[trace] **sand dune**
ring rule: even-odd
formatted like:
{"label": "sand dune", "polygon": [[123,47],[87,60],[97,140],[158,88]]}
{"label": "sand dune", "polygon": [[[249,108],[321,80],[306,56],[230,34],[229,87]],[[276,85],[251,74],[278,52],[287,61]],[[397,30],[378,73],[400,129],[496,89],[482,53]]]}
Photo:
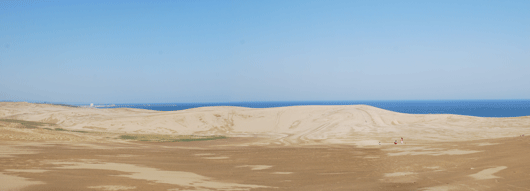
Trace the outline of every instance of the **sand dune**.
{"label": "sand dune", "polygon": [[157,111],[125,108],[113,109],[76,108],[44,104],[1,102],[0,107],[0,118],[56,123],[59,127],[69,129],[127,133],[197,135],[221,135],[250,137],[254,136],[268,138],[265,142],[255,144],[278,144],[287,145],[310,144],[354,144],[359,146],[368,145],[376,145],[380,142],[387,144],[401,137],[405,137],[405,142],[410,144],[415,142],[458,141],[518,136],[525,133],[530,135],[530,117],[498,118],[488,118],[443,114],[406,114],[394,112],[364,105],[332,106],[299,106],[272,108],[207,107],[176,111]]}
{"label": "sand dune", "polygon": [[[529,134],[530,117],[500,118],[487,118],[452,115],[414,115],[393,112],[365,105],[341,106],[304,106],[258,109],[235,107],[208,107],[166,112],[136,109],[91,109],[39,104],[0,102],[0,190],[243,190],[527,190],[530,186],[530,166],[528,162],[530,139],[518,135]],[[207,141],[197,141],[198,135],[226,135]],[[151,140],[152,136],[170,140],[179,136],[178,142]],[[130,137],[147,137],[145,141],[129,141]],[[405,137],[405,144],[394,145],[393,141]]]}

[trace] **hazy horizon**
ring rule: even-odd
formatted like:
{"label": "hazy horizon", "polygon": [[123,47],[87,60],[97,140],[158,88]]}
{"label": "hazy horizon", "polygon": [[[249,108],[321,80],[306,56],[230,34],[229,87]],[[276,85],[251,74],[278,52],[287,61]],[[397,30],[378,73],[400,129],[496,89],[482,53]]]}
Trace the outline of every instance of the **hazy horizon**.
{"label": "hazy horizon", "polygon": [[135,1],[60,1],[1,1],[0,7],[0,100],[61,103],[202,103],[283,101],[400,100],[524,100],[530,97],[530,79],[530,1],[439,1],[264,1],[172,1],[157,2]]}
{"label": "hazy horizon", "polygon": [[492,102],[490,103],[499,102],[526,102],[530,101],[530,99],[440,99],[436,100],[432,99],[411,99],[407,100],[403,99],[404,100],[301,100],[291,100],[283,101],[285,100],[271,101],[237,101],[215,102],[59,102],[55,102],[32,100],[0,100],[0,102],[22,102],[42,104],[54,104],[77,105],[81,106],[84,105],[88,105],[92,104],[97,105],[144,105],[146,104],[155,105],[187,104],[224,104],[251,103],[330,103],[335,104],[343,102],[347,105],[353,103],[382,103],[387,102],[391,103],[408,102],[426,103],[433,102]]}

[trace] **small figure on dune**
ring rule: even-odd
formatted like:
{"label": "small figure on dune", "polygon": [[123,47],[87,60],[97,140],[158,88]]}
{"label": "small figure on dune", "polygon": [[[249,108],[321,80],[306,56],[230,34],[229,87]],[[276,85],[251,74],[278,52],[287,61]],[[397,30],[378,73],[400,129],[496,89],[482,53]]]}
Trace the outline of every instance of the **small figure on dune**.
{"label": "small figure on dune", "polygon": [[379,144],[380,145],[381,145],[380,141]]}
{"label": "small figure on dune", "polygon": [[394,143],[396,146],[398,144],[396,139]]}
{"label": "small figure on dune", "polygon": [[405,143],[403,142],[403,138],[401,136],[401,144]]}

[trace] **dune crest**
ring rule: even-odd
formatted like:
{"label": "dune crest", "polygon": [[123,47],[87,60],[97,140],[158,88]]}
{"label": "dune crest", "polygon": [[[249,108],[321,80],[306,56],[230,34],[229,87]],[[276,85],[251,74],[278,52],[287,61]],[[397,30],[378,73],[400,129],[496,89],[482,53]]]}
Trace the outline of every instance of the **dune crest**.
{"label": "dune crest", "polygon": [[249,108],[224,106],[220,107],[207,107],[176,111],[157,111],[125,108],[111,109],[76,108],[43,104],[35,104],[20,102],[0,102],[0,117],[4,118],[55,123],[60,127],[74,130],[87,130],[128,133],[179,134],[184,135],[194,134],[199,135],[222,135],[247,137],[258,136],[268,138],[267,144],[282,144],[286,145],[307,144],[340,144],[377,145],[379,141],[388,142],[404,137],[406,142],[411,141],[447,141],[470,140],[517,136],[528,132],[530,121],[530,117],[498,118],[488,118],[443,114],[407,114],[394,112],[365,105],[323,106],[300,106],[269,108]]}

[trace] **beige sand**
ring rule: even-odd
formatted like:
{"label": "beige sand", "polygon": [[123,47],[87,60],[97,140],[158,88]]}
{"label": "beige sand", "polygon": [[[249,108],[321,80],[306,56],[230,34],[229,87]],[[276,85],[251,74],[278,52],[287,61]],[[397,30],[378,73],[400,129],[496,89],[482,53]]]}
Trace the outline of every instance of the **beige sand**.
{"label": "beige sand", "polygon": [[[451,115],[413,115],[392,112],[368,106],[305,106],[259,109],[232,107],[210,107],[168,112],[133,109],[100,109],[78,108],[38,104],[0,102],[0,190],[240,190],[526,190],[530,189],[530,164],[527,159],[530,155],[530,138],[518,136],[522,134],[530,134],[530,117],[502,118],[486,118]],[[230,138],[208,141],[174,142],[153,142],[133,141],[118,139],[119,135],[135,133],[174,135],[224,135]],[[28,130],[23,124],[1,119],[12,119],[50,123],[46,126]],[[393,145],[393,141],[404,136],[405,144]],[[43,128],[62,128],[70,131],[47,129]],[[70,130],[79,130],[91,132],[75,132]]]}
{"label": "beige sand", "polygon": [[490,179],[499,178],[498,176],[492,175],[498,172],[507,168],[506,166],[498,166],[500,167],[489,168],[481,171],[475,174],[468,175],[476,179],[481,180],[486,179]]}
{"label": "beige sand", "polygon": [[134,186],[128,186],[112,185],[103,185],[99,186],[91,186],[87,188],[89,188],[99,190],[111,191],[126,190],[136,189],[136,187]]}
{"label": "beige sand", "polygon": [[395,172],[393,173],[386,173],[385,176],[388,177],[394,177],[403,176],[412,175],[416,173],[410,172]]}
{"label": "beige sand", "polygon": [[13,157],[14,155],[27,154],[31,154],[35,153],[35,151],[30,149],[20,148],[15,146],[1,145],[0,146],[0,157]]}
{"label": "beige sand", "polygon": [[[529,176],[530,166],[527,159],[530,155],[530,138],[512,138],[490,139],[496,145],[488,146],[477,146],[484,140],[425,144],[421,145],[422,150],[450,150],[455,147],[459,147],[463,150],[482,150],[482,152],[454,155],[433,155],[429,153],[410,155],[391,156],[389,149],[331,145],[327,146],[249,146],[218,147],[219,143],[236,145],[254,141],[250,138],[232,138],[225,140],[198,142],[155,143],[141,142],[133,144],[126,142],[102,142],[92,144],[104,144],[111,149],[87,148],[83,149],[71,148],[84,142],[65,142],[48,146],[37,146],[38,142],[30,144],[0,141],[0,144],[14,145],[18,148],[34,150],[32,154],[15,154],[10,157],[0,158],[0,173],[4,181],[9,179],[8,184],[0,184],[0,189],[36,191],[43,190],[279,190],[524,190],[530,186]],[[206,156],[225,156],[229,158],[220,160],[204,159],[203,153],[212,154]],[[204,149],[187,149],[191,144]]]}
{"label": "beige sand", "polygon": [[[57,123],[57,127],[73,130],[89,130],[109,132],[177,134],[186,135],[224,135],[246,137],[254,137],[258,135],[269,139],[264,142],[256,142],[251,145],[344,144],[353,144],[359,146],[376,146],[379,142],[390,143],[404,136],[405,143],[443,141],[461,141],[507,137],[513,137],[522,134],[530,134],[530,116],[510,118],[486,118],[444,114],[436,115],[418,115],[398,113],[364,105],[332,106],[300,106],[256,109],[237,107],[207,107],[167,112],[137,109],[109,109],[75,108],[42,104],[0,102],[0,117],[32,121]],[[89,139],[86,137],[77,137],[73,135],[65,135],[62,139]],[[28,135],[28,139],[39,137]]]}
{"label": "beige sand", "polygon": [[252,170],[262,170],[271,168],[273,166],[267,165],[243,165],[239,166],[236,166],[237,168],[246,167],[250,168]]}
{"label": "beige sand", "polygon": [[217,181],[211,179],[194,173],[178,171],[165,171],[153,168],[143,167],[128,164],[114,163],[93,163],[71,162],[54,162],[55,165],[65,165],[57,168],[62,169],[86,169],[111,170],[132,173],[125,175],[118,175],[121,176],[136,179],[140,179],[153,181],[157,183],[173,184],[188,187],[192,187],[196,189],[207,189],[230,190],[257,188],[266,188],[267,186],[241,184],[217,182]]}
{"label": "beige sand", "polygon": [[270,174],[277,174],[284,175],[291,174],[294,172],[274,172]]}
{"label": "beige sand", "polygon": [[19,177],[17,176],[4,174],[0,172],[0,189],[3,190],[18,190],[28,186],[33,185],[44,184],[44,182],[38,181],[33,181],[26,179],[28,178]]}
{"label": "beige sand", "polygon": [[16,172],[31,173],[42,173],[47,172],[50,170],[36,169],[7,169],[4,171],[9,172]]}

